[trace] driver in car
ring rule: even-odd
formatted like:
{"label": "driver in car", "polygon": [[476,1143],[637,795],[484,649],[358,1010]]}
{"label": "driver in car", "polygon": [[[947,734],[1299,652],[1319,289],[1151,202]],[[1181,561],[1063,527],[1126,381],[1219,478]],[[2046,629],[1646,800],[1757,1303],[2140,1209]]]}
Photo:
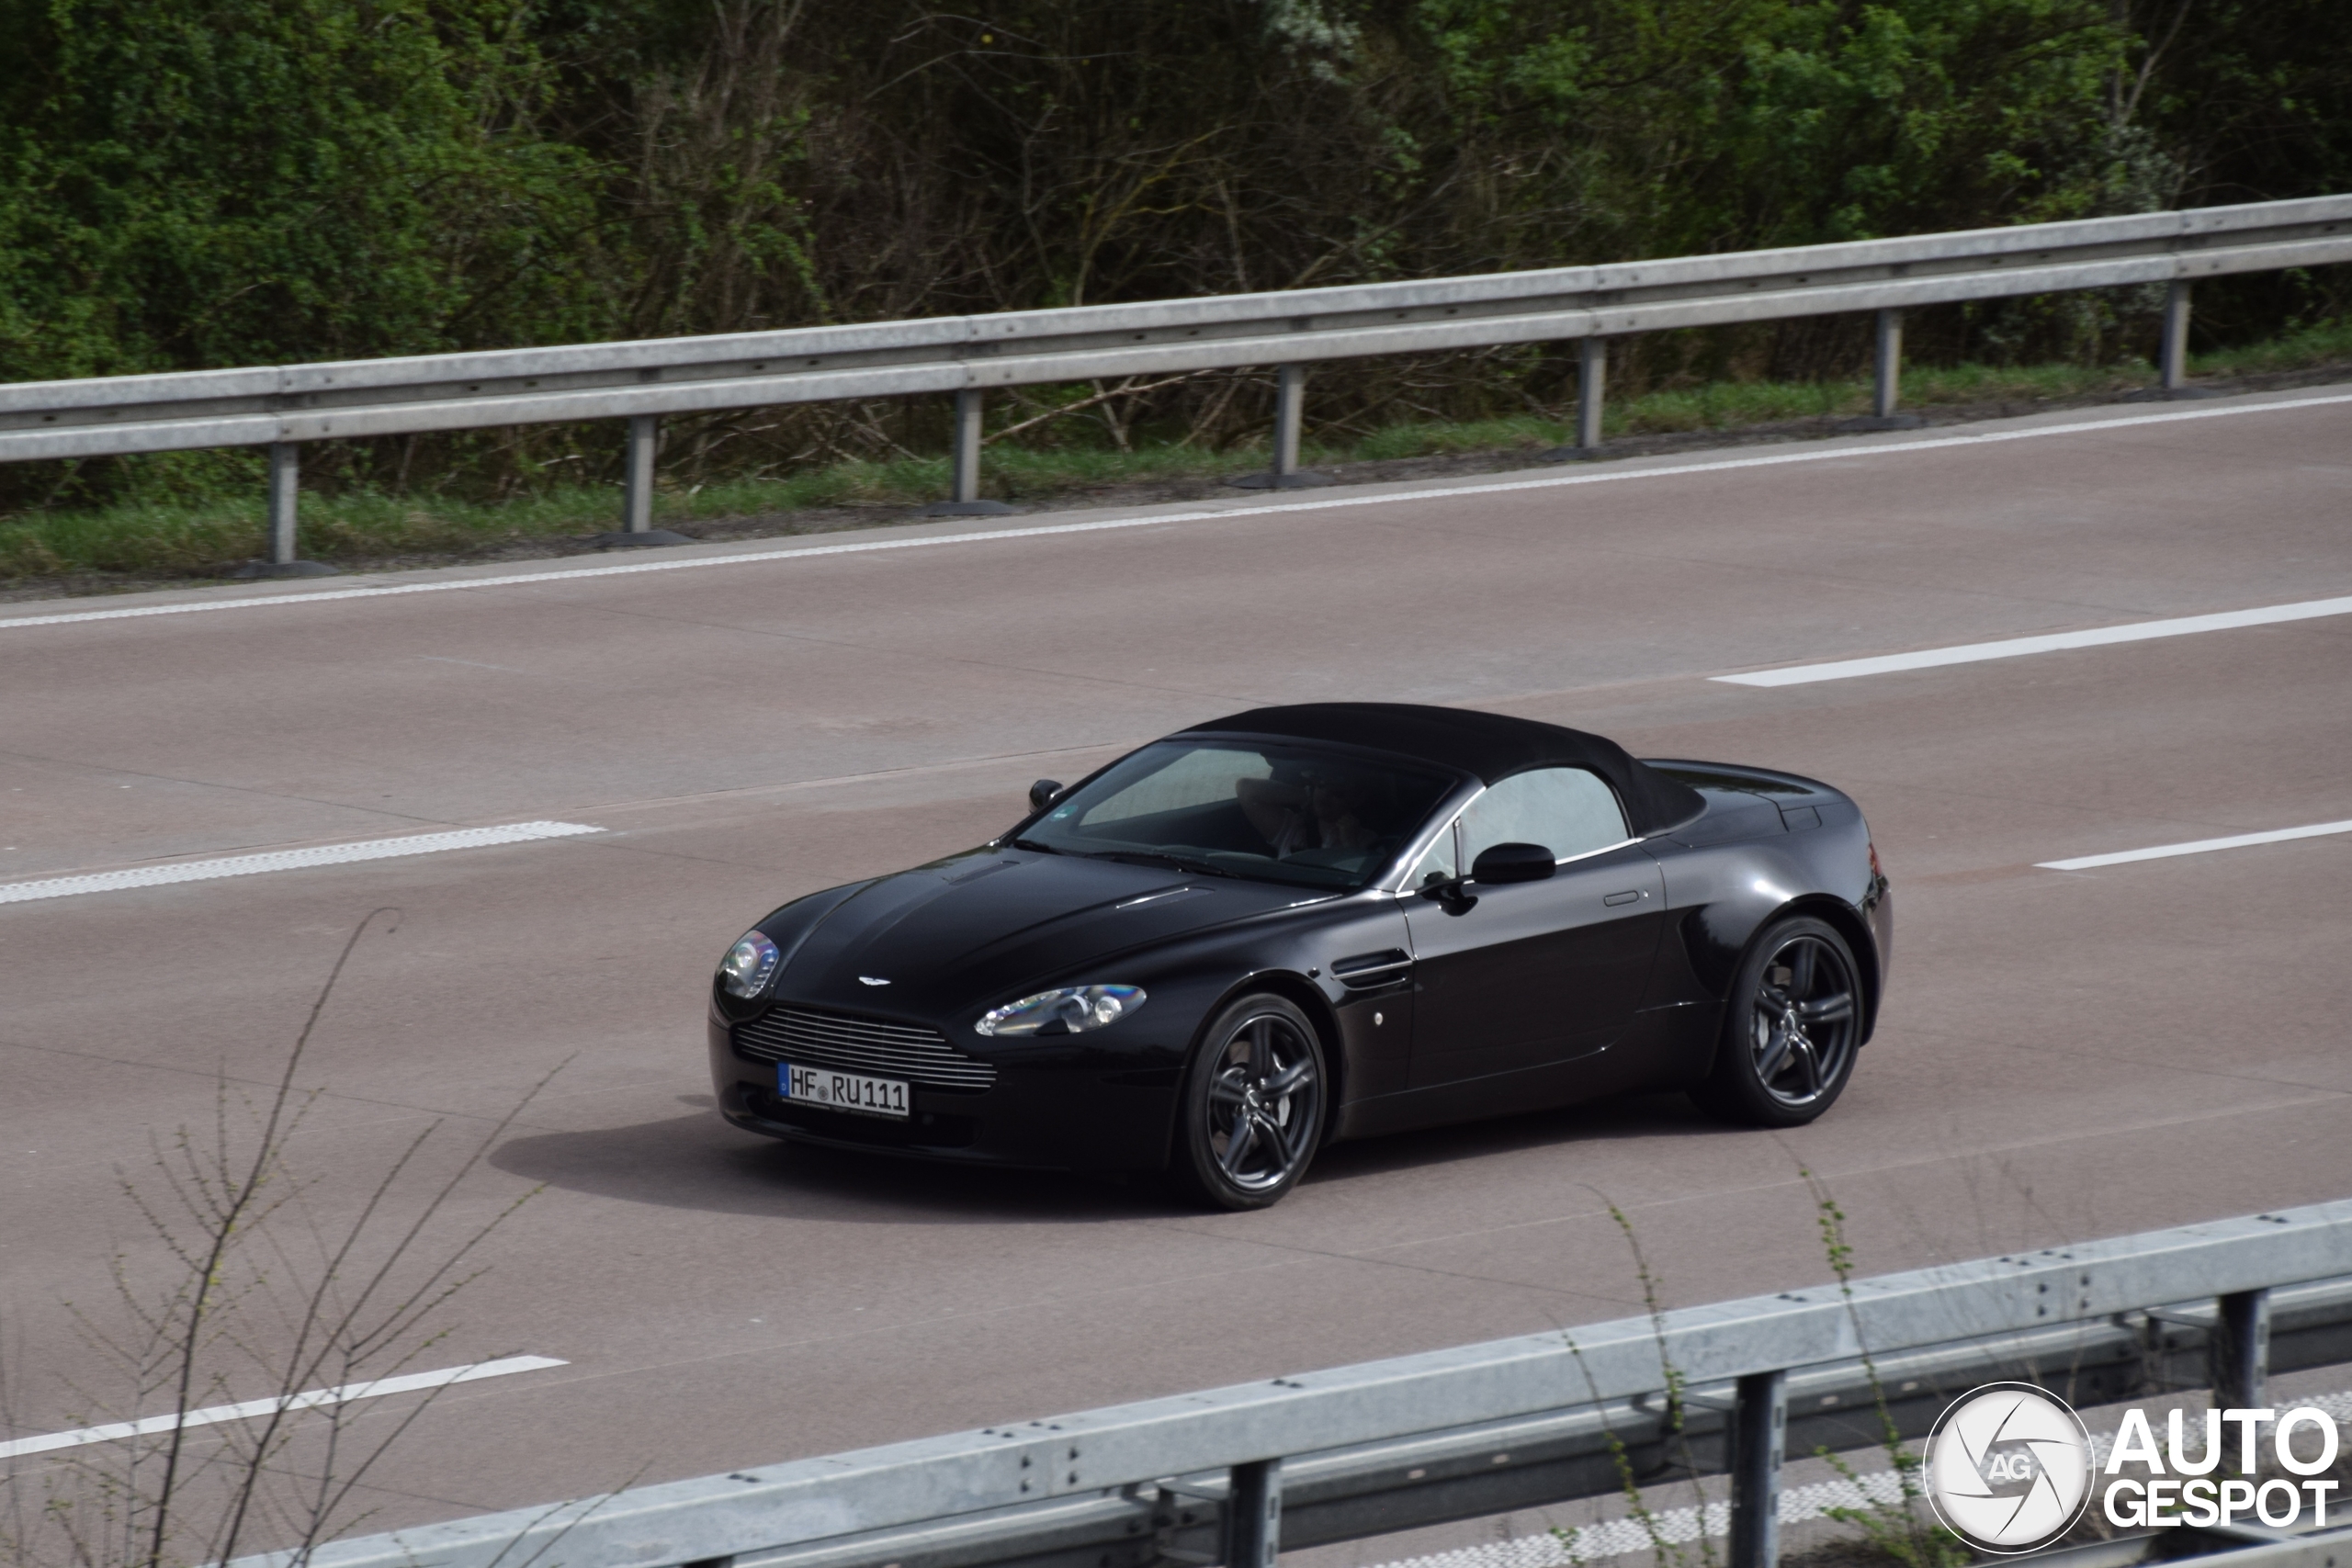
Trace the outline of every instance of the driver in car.
{"label": "driver in car", "polygon": [[1362,851],[1373,847],[1379,836],[1366,818],[1368,803],[1348,779],[1307,772],[1288,779],[1246,777],[1236,780],[1236,795],[1252,828],[1269,842],[1275,859],[1282,860],[1308,850]]}

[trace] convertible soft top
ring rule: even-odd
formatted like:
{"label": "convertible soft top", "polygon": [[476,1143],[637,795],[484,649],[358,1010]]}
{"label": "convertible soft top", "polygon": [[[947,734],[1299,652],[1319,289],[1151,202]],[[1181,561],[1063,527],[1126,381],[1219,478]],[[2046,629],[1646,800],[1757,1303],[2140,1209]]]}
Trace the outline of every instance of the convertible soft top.
{"label": "convertible soft top", "polygon": [[1191,727],[1185,733],[1240,734],[1322,741],[1369,748],[1468,772],[1489,784],[1529,769],[1551,766],[1579,766],[1598,773],[1615,788],[1636,836],[1647,836],[1686,821],[1702,809],[1705,801],[1696,791],[1646,766],[1606,738],[1538,721],[1488,713],[1419,705],[1372,703],[1324,703],[1256,708]]}

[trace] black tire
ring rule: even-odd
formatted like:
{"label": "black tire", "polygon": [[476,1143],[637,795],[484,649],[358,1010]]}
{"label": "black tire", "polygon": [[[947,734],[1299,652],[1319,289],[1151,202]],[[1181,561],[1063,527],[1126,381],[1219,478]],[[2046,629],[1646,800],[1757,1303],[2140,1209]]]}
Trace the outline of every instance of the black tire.
{"label": "black tire", "polygon": [[1175,1173],[1193,1194],[1212,1206],[1233,1211],[1262,1209],[1277,1201],[1299,1181],[1319,1146],[1328,1102],[1329,1071],[1317,1033],[1300,1008],[1276,995],[1254,993],[1232,1003],[1213,1021],[1186,1076],[1181,1106]]}
{"label": "black tire", "polygon": [[1740,965],[1727,1000],[1721,1038],[1711,1075],[1690,1093],[1702,1107],[1722,1120],[1747,1126],[1787,1128],[1811,1123],[1834,1103],[1850,1078],[1860,1042],[1863,996],[1852,951],[1836,929],[1819,919],[1799,916],[1775,921],[1756,937]]}

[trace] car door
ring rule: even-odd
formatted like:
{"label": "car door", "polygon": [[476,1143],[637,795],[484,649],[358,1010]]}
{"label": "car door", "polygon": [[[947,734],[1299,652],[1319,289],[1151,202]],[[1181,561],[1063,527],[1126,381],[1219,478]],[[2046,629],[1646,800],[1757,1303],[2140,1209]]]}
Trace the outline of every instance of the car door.
{"label": "car door", "polygon": [[1586,769],[1555,768],[1511,775],[1478,796],[1414,872],[1413,884],[1443,879],[1497,842],[1543,843],[1562,863],[1546,881],[1466,886],[1467,897],[1437,901],[1409,891],[1404,897],[1417,982],[1409,1083],[1419,1089],[1561,1063],[1606,1048],[1622,1033],[1643,998],[1663,922],[1663,881],[1657,863],[1628,838],[1622,809],[1605,783]]}

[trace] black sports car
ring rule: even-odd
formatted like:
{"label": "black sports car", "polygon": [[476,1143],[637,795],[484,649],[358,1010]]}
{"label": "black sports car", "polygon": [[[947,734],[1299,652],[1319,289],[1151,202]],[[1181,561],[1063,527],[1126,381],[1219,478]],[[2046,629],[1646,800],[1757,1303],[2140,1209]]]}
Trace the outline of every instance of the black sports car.
{"label": "black sports car", "polygon": [[708,1049],[722,1114],[738,1127],[779,1137],[947,1160],[1062,1168],[1171,1169],[1214,1204],[1246,1209],[1276,1201],[1329,1142],[1638,1090],[1680,1086],[1719,1116],[1784,1127],[1819,1116],[1844,1089],[1883,995],[1893,915],[1888,889],[1857,805],[1829,785],[1758,768],[1634,758],[1608,739],[1534,721],[1455,709],[1382,704],[1320,704],[1240,712],[1148,744],[1069,787],[1039,780],[1020,824],[980,848],[914,869],[807,896],[768,915],[727,954],[713,985]]}

